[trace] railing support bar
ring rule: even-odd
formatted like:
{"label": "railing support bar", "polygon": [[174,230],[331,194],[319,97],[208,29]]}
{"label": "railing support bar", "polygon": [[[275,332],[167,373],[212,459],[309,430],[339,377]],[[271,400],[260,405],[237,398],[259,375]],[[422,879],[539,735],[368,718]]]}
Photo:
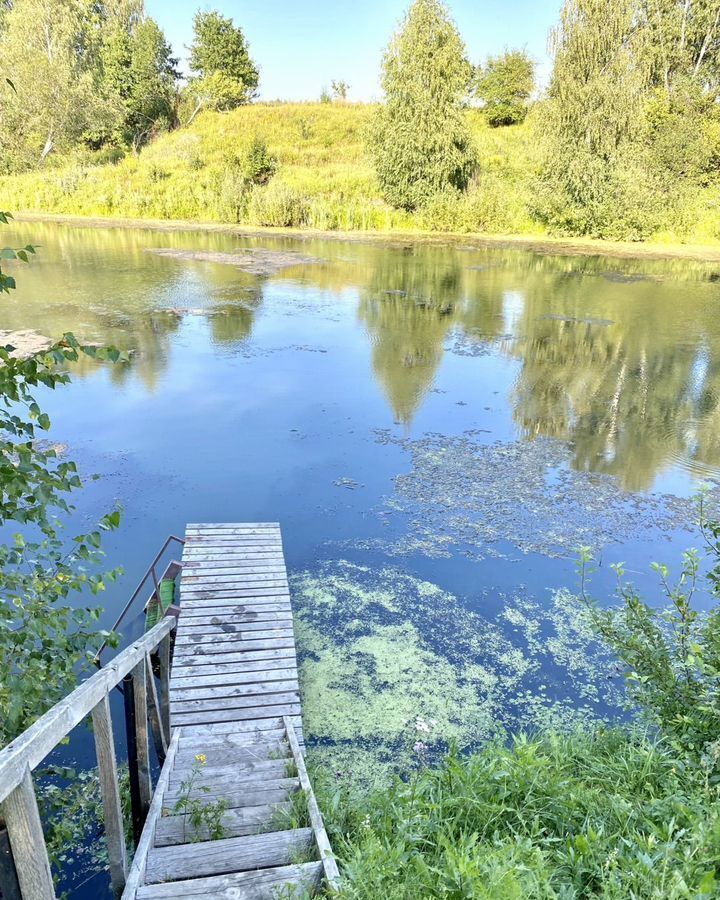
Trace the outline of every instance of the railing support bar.
{"label": "railing support bar", "polygon": [[107,694],[93,710],[92,717],[103,805],[104,826],[108,850],[108,857],[112,890],[115,897],[120,898],[124,889],[127,875],[127,859],[119,782],[115,751],[109,698]]}
{"label": "railing support bar", "polygon": [[171,739],[170,710],[170,659],[171,635],[169,632],[161,641],[159,645],[158,652],[160,684],[160,703],[161,707],[160,714],[164,730],[167,744]]}
{"label": "railing support bar", "polygon": [[135,846],[137,846],[143,827],[143,816],[141,806],[139,773],[138,772],[137,740],[135,719],[134,685],[132,675],[127,675],[123,680],[123,692],[126,727],[131,809],[132,827]]}
{"label": "railing support bar", "polygon": [[160,709],[160,705],[157,693],[154,673],[149,655],[146,659],[146,677],[148,704],[148,710],[155,748],[160,766],[164,763],[166,757],[168,746],[168,741],[161,718]]}

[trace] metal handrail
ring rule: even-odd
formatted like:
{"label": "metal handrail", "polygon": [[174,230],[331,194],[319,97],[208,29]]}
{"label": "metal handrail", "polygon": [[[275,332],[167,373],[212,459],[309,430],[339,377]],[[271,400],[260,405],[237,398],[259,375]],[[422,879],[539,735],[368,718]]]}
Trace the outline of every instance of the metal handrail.
{"label": "metal handrail", "polygon": [[[173,541],[184,547],[186,539],[170,534],[146,570],[144,575],[138,584],[135,590],[127,602],[110,631],[115,633],[140,593],[148,579],[152,574],[154,590],[159,596],[159,584],[155,567],[170,545]],[[94,660],[96,665],[101,666],[101,655],[108,645],[107,639],[101,645],[97,652]]]}

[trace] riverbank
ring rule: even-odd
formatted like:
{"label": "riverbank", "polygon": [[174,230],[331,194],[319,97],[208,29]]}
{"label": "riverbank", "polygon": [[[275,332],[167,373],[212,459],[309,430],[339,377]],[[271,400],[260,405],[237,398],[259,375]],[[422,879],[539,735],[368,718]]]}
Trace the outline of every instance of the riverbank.
{"label": "riverbank", "polygon": [[676,758],[671,752],[640,734],[611,728],[563,735],[544,731],[532,738],[517,736],[509,745],[489,744],[474,756],[462,757],[452,751],[433,767],[426,766],[422,740],[417,743],[415,772],[365,796],[337,787],[342,778],[314,771],[313,779],[342,873],[340,897],[349,900],[467,897],[506,900],[520,897],[679,898],[717,896],[717,830],[720,820],[713,787],[704,785],[702,775]]}
{"label": "riverbank", "polygon": [[[114,225],[123,222],[159,228],[158,223],[192,223],[192,227],[301,229],[301,233],[368,239],[368,235],[425,239],[429,235],[497,242],[549,252],[597,252],[620,256],[686,257],[696,259],[720,259],[720,188],[711,185],[693,192],[677,227],[653,236],[648,244],[605,243],[583,238],[558,239],[548,234],[535,212],[539,133],[532,114],[524,125],[490,129],[478,109],[465,111],[478,159],[478,171],[466,193],[445,195],[414,213],[393,208],[384,201],[367,151],[365,135],[374,107],[366,104],[299,104],[252,104],[227,113],[204,112],[190,125],[162,135],[136,155],[120,157],[88,153],[47,165],[40,170],[0,177],[3,208],[44,215],[80,216]],[[258,169],[258,141],[263,165]]]}
{"label": "riverbank", "polygon": [[29,222],[52,223],[81,228],[100,228],[138,229],[155,232],[194,232],[229,234],[244,237],[286,237],[301,241],[317,239],[344,242],[369,242],[392,247],[396,242],[440,246],[451,243],[455,246],[526,250],[544,255],[597,256],[626,259],[648,259],[661,260],[684,259],[703,262],[720,262],[720,244],[696,244],[645,242],[615,242],[585,238],[569,238],[543,235],[533,236],[518,234],[472,234],[452,232],[408,231],[388,232],[330,231],[308,228],[280,228],[184,220],[169,220],[120,217],[84,216],[65,214],[21,212],[13,214],[15,222]]}

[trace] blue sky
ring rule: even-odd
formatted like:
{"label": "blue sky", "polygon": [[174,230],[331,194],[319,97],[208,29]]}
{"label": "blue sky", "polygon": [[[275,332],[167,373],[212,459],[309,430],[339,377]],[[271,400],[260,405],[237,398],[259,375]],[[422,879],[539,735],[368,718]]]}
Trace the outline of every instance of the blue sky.
{"label": "blue sky", "polygon": [[[251,45],[251,54],[261,69],[260,95],[262,99],[317,100],[322,87],[334,79],[342,79],[350,84],[350,99],[369,100],[380,97],[378,74],[382,51],[410,0],[358,0],[352,3],[327,0],[222,0],[145,0],[147,12],[158,21],[182,63],[192,36],[192,17],[197,9],[218,9],[242,27]],[[525,47],[538,62],[540,79],[547,76],[547,33],[558,19],[561,0],[450,0],[449,5],[467,46],[469,58],[475,63],[506,47]]]}

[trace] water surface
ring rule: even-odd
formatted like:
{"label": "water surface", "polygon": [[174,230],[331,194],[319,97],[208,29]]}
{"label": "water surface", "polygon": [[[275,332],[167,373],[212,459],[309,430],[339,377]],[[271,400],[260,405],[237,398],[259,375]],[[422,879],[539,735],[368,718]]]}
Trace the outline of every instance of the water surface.
{"label": "water surface", "polygon": [[[512,728],[611,714],[620,699],[617,672],[588,635],[566,590],[576,588],[575,547],[590,544],[602,560],[593,587],[605,598],[614,584],[608,562],[622,560],[643,590],[659,597],[648,567],[656,558],[676,565],[680,550],[700,542],[691,525],[693,491],[720,476],[720,274],[713,265],[680,261],[623,261],[436,242],[368,242],[89,228],[31,223],[14,225],[12,242],[39,244],[37,259],[17,271],[20,289],[0,306],[0,329],[32,328],[55,338],[70,329],[82,340],[108,342],[133,352],[127,366],[78,365],[73,385],[41,397],[54,422],[53,435],[88,474],[101,474],[78,502],[83,524],[119,499],[125,510],[123,529],[107,541],[108,564],[124,564],[128,577],[106,595],[105,624],[110,625],[159,544],[190,521],[280,521],[293,586],[308,734],[345,777],[394,760],[411,745],[416,714],[434,720],[432,742],[483,740],[500,725]],[[150,253],[155,248],[224,253],[258,249],[297,255],[299,261],[271,274],[251,275],[229,264]]]}

